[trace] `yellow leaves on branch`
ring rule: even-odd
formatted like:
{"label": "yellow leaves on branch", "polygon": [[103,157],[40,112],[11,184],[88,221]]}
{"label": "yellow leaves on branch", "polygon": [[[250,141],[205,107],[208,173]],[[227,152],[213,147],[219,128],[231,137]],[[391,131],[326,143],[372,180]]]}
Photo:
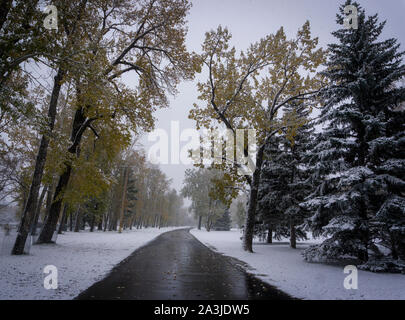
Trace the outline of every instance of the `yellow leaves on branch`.
{"label": "yellow leaves on branch", "polygon": [[[198,129],[202,128],[213,129],[221,125],[234,132],[238,129],[256,129],[258,148],[262,147],[275,135],[285,135],[293,145],[298,130],[308,121],[285,108],[298,104],[307,108],[310,112],[314,106],[318,105],[317,95],[324,84],[324,80],[318,73],[319,67],[325,62],[326,52],[318,46],[318,38],[312,37],[308,21],[298,30],[296,37],[292,39],[288,39],[282,27],[274,34],[270,34],[238,53],[234,47],[230,47],[231,34],[228,29],[220,26],[215,30],[207,31],[200,58],[202,69],[207,75],[207,79],[197,84],[200,103],[195,103],[189,113],[189,118],[195,120]],[[242,183],[241,177],[236,174],[235,165],[224,164],[216,166],[219,170],[224,170],[231,179],[223,179],[217,182],[217,187],[224,190],[224,182],[229,183],[228,188]],[[251,181],[249,177],[245,177],[247,182]]]}
{"label": "yellow leaves on branch", "polygon": [[202,46],[203,53],[201,55],[202,66],[207,70],[208,76],[206,81],[198,83],[197,87],[200,94],[198,98],[203,104],[194,104],[189,117],[197,121],[197,127],[213,128],[219,121],[234,129],[241,128],[256,129],[262,140],[277,127],[284,127],[281,119],[284,107],[290,102],[305,101],[309,108],[318,102],[313,98],[323,85],[323,79],[318,75],[317,70],[325,61],[325,50],[318,48],[318,38],[312,38],[309,21],[298,30],[296,37],[292,39],[287,39],[284,29],[280,28],[275,34],[271,34],[250,45],[249,48],[237,54],[235,48],[229,45],[231,35],[227,28],[220,26],[216,29],[206,33],[206,38]]}

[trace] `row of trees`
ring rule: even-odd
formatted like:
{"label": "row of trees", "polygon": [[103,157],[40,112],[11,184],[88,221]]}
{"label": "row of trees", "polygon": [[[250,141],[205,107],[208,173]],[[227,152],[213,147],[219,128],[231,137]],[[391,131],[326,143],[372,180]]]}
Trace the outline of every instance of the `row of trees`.
{"label": "row of trees", "polygon": [[[131,150],[120,154],[114,163],[108,183],[97,192],[93,187],[89,192],[81,188],[88,188],[88,184],[84,185],[79,182],[75,184],[69,184],[66,190],[61,212],[59,218],[58,233],[68,230],[78,232],[88,225],[90,232],[96,230],[121,232],[126,229],[149,227],[160,227],[184,225],[190,223],[186,209],[183,206],[183,199],[174,189],[170,189],[170,181],[159,168],[145,161],[144,152]],[[32,231],[32,235],[37,235],[37,227],[41,226],[46,219],[51,203],[52,195],[55,189],[43,187]],[[42,201],[46,192],[48,200],[46,206]]]}
{"label": "row of trees", "polygon": [[[131,146],[131,140],[142,132],[152,130],[154,124],[153,111],[168,105],[167,93],[174,94],[180,80],[193,78],[196,65],[192,55],[187,52],[184,44],[186,33],[185,19],[191,4],[185,0],[109,0],[51,1],[39,0],[31,2],[2,0],[0,15],[0,82],[2,167],[9,171],[1,174],[8,181],[5,190],[17,189],[23,209],[17,238],[12,254],[22,254],[27,237],[36,221],[41,202],[46,196],[49,207],[45,222],[38,239],[39,243],[51,243],[61,212],[77,212],[76,203],[96,211],[109,204],[98,202],[102,194],[108,194],[118,175],[130,186],[133,172],[117,167],[117,157]],[[58,26],[57,30],[44,29],[43,22],[46,16],[41,10],[49,3],[57,8]],[[149,217],[147,224],[159,224],[168,222],[167,214],[155,207],[156,222],[151,222]],[[122,79],[132,73],[136,79],[129,87]],[[159,206],[163,203],[166,196],[160,195]],[[121,218],[120,228],[126,225]],[[128,196],[128,201],[135,200]]]}
{"label": "row of trees", "polygon": [[[293,143],[282,137],[273,140],[266,151],[269,157],[264,166],[259,197],[259,214],[270,231],[274,230],[276,237],[289,236],[292,248],[296,246],[296,238],[305,238],[305,230],[310,230],[316,236],[322,235],[328,237],[322,244],[310,247],[303,255],[307,261],[340,261],[348,259],[355,259],[363,263],[362,268],[375,271],[400,271],[405,269],[405,250],[404,149],[404,111],[405,91],[403,79],[405,71],[399,46],[395,39],[378,42],[385,23],[378,23],[377,16],[366,17],[364,10],[357,4],[359,11],[359,30],[342,29],[334,33],[339,42],[329,46],[330,56],[323,75],[329,79],[329,84],[322,92],[321,98],[324,104],[319,119],[311,122],[300,103],[292,106],[305,125],[299,127]],[[314,125],[321,125],[323,129],[319,134],[314,131]],[[343,23],[343,6],[338,17],[338,23]],[[384,254],[388,249],[389,255]]]}
{"label": "row of trees", "polygon": [[218,170],[212,168],[208,169],[201,168],[197,169],[189,169],[185,171],[184,185],[181,193],[185,198],[189,198],[191,202],[189,210],[193,212],[195,217],[198,221],[198,228],[200,231],[203,222],[208,233],[213,228],[216,230],[230,230],[231,224],[229,208],[231,199],[231,194],[229,191],[221,192],[218,189],[219,182],[223,179],[224,174]]}
{"label": "row of trees", "polygon": [[[366,16],[364,9],[357,3],[347,0],[337,16],[337,23],[343,27],[334,33],[338,43],[328,45],[328,50],[317,49],[318,40],[311,36],[309,22],[299,30],[295,39],[287,40],[283,29],[251,45],[249,49],[239,54],[229,46],[230,35],[227,29],[221,27],[206,34],[201,57],[208,74],[208,80],[199,84],[200,98],[206,105],[195,105],[190,115],[201,126],[213,129],[218,126],[225,127],[236,135],[236,129],[256,129],[258,144],[256,156],[256,169],[252,175],[238,176],[237,169],[242,165],[231,161],[215,167],[228,173],[231,188],[243,188],[246,183],[249,187],[249,193],[243,243],[245,250],[252,251],[252,242],[258,224],[264,224],[271,243],[273,233],[277,237],[290,237],[291,247],[295,248],[297,240],[306,238],[306,231],[311,231],[314,236],[324,236],[328,240],[305,251],[305,258],[310,261],[338,261],[352,258],[361,262],[363,268],[376,271],[385,270],[396,271],[405,269],[405,261],[404,134],[404,104],[405,98],[403,52],[399,51],[400,46],[395,39],[378,40],[386,23],[378,23],[378,15]],[[358,7],[358,29],[345,27],[345,8],[348,4]],[[321,108],[321,114],[315,120],[312,114],[313,108]],[[246,146],[244,155],[249,156]]]}
{"label": "row of trees", "polygon": [[[113,173],[113,180],[108,189],[97,196],[93,193],[91,197],[76,205],[76,213],[70,215],[70,229],[72,230],[72,221],[76,221],[75,226],[75,231],[79,230],[80,223],[84,220],[89,222],[90,231],[94,231],[94,226],[98,224],[98,230],[120,231],[130,228],[157,227],[182,225],[188,222],[186,210],[183,206],[183,198],[177,194],[176,190],[170,188],[170,181],[159,168],[146,162],[143,153],[131,151],[118,160]],[[66,225],[66,219],[63,213],[60,219],[61,223],[61,231]],[[78,191],[68,189],[65,196]]]}

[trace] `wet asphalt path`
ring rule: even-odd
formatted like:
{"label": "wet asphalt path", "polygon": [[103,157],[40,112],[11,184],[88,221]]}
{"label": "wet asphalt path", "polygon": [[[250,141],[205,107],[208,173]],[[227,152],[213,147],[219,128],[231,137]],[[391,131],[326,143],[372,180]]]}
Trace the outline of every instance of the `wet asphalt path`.
{"label": "wet asphalt path", "polygon": [[233,260],[212,251],[197,240],[186,230],[178,230],[163,234],[147,245],[137,250],[113,269],[111,273],[104,279],[96,283],[79,295],[76,299],[89,300],[235,300],[261,299],[276,300],[292,299],[288,295],[268,285],[245,272],[236,266]]}

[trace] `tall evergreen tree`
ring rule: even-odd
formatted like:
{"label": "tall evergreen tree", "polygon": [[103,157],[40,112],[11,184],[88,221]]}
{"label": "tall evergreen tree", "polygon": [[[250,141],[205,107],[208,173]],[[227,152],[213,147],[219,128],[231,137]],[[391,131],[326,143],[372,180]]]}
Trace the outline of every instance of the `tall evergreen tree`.
{"label": "tall evergreen tree", "polygon": [[127,210],[129,215],[133,215],[136,214],[136,202],[138,199],[137,195],[138,191],[137,184],[137,178],[134,173],[131,169],[130,172],[128,179],[127,193],[126,197],[127,201]]}
{"label": "tall evergreen tree", "polygon": [[346,5],[355,5],[358,9],[358,29],[341,28],[333,34],[339,42],[329,45],[330,54],[324,74],[331,82],[324,92],[324,107],[319,121],[325,128],[312,151],[312,160],[314,172],[313,180],[317,183],[315,191],[304,205],[316,212],[307,223],[316,235],[322,234],[330,237],[320,245],[311,247],[305,253],[305,258],[310,261],[329,260],[338,260],[346,258],[356,258],[364,262],[368,261],[370,252],[381,255],[376,245],[379,237],[387,238],[383,230],[391,230],[396,253],[403,252],[403,242],[394,240],[404,236],[404,198],[400,191],[405,185],[403,178],[404,154],[398,150],[403,149],[403,112],[398,111],[398,107],[405,99],[405,88],[396,85],[405,74],[405,68],[402,64],[403,52],[399,52],[399,45],[396,39],[378,41],[386,22],[378,23],[378,15],[366,16],[365,11],[358,3],[348,0],[340,9],[337,19],[338,24],[343,25],[345,16],[344,9]]}
{"label": "tall evergreen tree", "polygon": [[267,227],[269,233],[274,231],[276,240],[282,237],[290,237],[290,246],[295,249],[297,239],[306,239],[305,233],[301,226],[308,213],[300,204],[309,193],[310,187],[308,179],[309,173],[306,163],[306,152],[311,141],[311,135],[314,130],[312,124],[309,120],[310,109],[302,103],[293,103],[288,105],[284,108],[284,112],[295,119],[293,120],[301,124],[300,128],[294,133],[294,139],[285,138],[290,135],[288,134],[276,137],[266,148],[266,160],[262,171],[261,184],[259,191],[259,215]]}
{"label": "tall evergreen tree", "polygon": [[213,229],[216,231],[230,231],[231,227],[231,220],[230,215],[229,208],[226,208],[222,216],[218,218],[214,224],[214,225]]}
{"label": "tall evergreen tree", "polygon": [[271,243],[273,237],[279,240],[283,237],[289,237],[289,230],[283,214],[283,209],[281,206],[281,199],[287,191],[288,179],[288,171],[284,166],[284,154],[281,149],[282,137],[275,137],[272,142],[267,144],[265,152],[266,158],[264,162],[259,189],[258,199],[257,220],[263,222],[263,226],[256,227],[255,234],[264,239],[263,233],[267,231],[268,242]]}

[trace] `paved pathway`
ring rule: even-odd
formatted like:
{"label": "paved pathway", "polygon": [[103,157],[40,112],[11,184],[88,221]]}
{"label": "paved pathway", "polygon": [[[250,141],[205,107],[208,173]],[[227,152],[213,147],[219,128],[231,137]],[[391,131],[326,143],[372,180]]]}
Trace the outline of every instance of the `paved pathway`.
{"label": "paved pathway", "polygon": [[77,299],[113,299],[131,300],[135,299],[148,300],[229,300],[266,299],[270,300],[291,299],[288,295],[257,279],[237,267],[231,259],[214,252],[195,239],[187,230],[175,230],[161,235],[147,245],[137,250],[130,256],[115,267],[107,277],[89,288],[77,297]]}

